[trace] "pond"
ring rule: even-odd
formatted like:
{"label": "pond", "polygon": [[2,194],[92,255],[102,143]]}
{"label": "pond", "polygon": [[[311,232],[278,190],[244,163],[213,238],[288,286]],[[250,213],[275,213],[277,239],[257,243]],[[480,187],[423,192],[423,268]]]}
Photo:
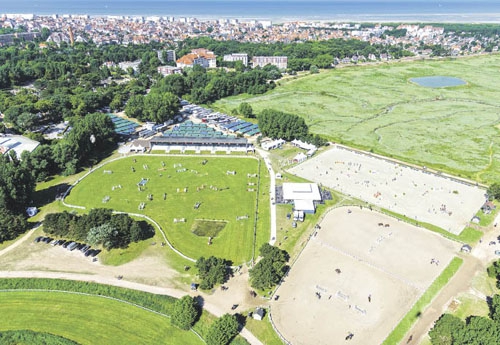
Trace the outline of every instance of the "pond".
{"label": "pond", "polygon": [[429,76],[427,77],[411,78],[410,81],[424,87],[433,88],[453,87],[456,86],[464,85],[467,83],[463,80],[458,78],[453,77],[441,76]]}

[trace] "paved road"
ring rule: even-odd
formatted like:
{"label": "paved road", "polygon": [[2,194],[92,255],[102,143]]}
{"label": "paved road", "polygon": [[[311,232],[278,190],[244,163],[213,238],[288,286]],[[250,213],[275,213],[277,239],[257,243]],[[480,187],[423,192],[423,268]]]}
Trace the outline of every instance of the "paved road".
{"label": "paved road", "polygon": [[275,192],[276,182],[276,178],[275,173],[272,167],[270,159],[268,157],[268,152],[260,149],[257,149],[258,152],[264,159],[265,164],[269,172],[270,176],[270,222],[271,220],[270,229],[270,237],[269,244],[274,245],[276,241],[277,234],[276,215]]}
{"label": "paved road", "polygon": [[[0,278],[40,278],[63,279],[93,282],[138,290],[156,294],[162,294],[180,298],[186,295],[186,292],[178,289],[163,287],[153,286],[107,277],[87,274],[58,272],[34,271],[0,271]],[[263,345],[263,343],[259,340],[247,329],[243,328],[240,333],[251,345]],[[212,314],[218,317],[222,316],[226,312],[215,305],[208,303],[206,298],[203,307]],[[193,296],[201,294],[198,292],[190,292]]]}

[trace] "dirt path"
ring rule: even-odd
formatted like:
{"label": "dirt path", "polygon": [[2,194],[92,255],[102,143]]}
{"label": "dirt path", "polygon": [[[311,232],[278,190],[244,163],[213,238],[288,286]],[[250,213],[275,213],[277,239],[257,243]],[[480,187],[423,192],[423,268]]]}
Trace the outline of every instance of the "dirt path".
{"label": "dirt path", "polygon": [[7,247],[2,250],[0,250],[0,256],[4,255],[8,253],[16,248],[20,245],[24,243],[35,231],[41,225],[39,225],[33,228],[29,231],[22,237],[11,245]]}
{"label": "dirt path", "polygon": [[[40,278],[63,279],[94,282],[102,284],[106,284],[126,288],[143,291],[156,294],[164,294],[179,298],[187,294],[194,296],[201,295],[204,299],[204,303],[203,308],[218,317],[222,316],[226,312],[225,309],[218,306],[210,302],[210,297],[197,291],[191,291],[188,293],[182,290],[166,287],[152,286],[129,281],[123,279],[119,280],[115,278],[93,275],[75,273],[59,272],[31,271],[0,271],[0,278]],[[245,328],[243,328],[240,333],[251,345],[263,345],[252,333]]]}
{"label": "dirt path", "polygon": [[[432,327],[434,323],[446,310],[452,299],[462,293],[470,290],[473,277],[479,272],[485,269],[485,265],[476,258],[471,256],[464,259],[464,262],[460,269],[450,281],[440,292],[426,309],[422,312],[421,316],[399,344],[420,344],[424,338]],[[412,336],[412,341],[408,342],[409,336]]]}
{"label": "dirt path", "polygon": [[[450,281],[438,294],[427,308],[423,311],[421,316],[406,335],[400,343],[400,345],[407,344],[417,344],[421,343],[438,318],[446,311],[451,301],[462,293],[469,292],[473,289],[472,284],[473,278],[478,274],[485,271],[490,262],[495,259],[494,250],[499,248],[490,246],[488,242],[496,240],[496,234],[493,227],[491,227],[485,234],[481,242],[473,249],[472,253],[463,255],[464,262],[457,273],[453,277]],[[409,336],[412,336],[412,341],[408,342]]]}

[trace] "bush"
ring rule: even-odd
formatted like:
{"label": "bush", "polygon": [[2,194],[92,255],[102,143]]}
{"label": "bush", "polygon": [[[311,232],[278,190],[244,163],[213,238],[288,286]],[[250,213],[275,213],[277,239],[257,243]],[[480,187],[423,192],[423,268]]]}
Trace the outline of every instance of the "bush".
{"label": "bush", "polygon": [[194,324],[199,315],[199,306],[194,298],[187,295],[177,300],[174,304],[173,309],[171,317],[171,324],[183,330],[189,330]]}
{"label": "bush", "polygon": [[225,314],[220,318],[213,323],[208,331],[206,341],[207,345],[228,345],[231,341],[238,333],[239,323],[234,315]]}

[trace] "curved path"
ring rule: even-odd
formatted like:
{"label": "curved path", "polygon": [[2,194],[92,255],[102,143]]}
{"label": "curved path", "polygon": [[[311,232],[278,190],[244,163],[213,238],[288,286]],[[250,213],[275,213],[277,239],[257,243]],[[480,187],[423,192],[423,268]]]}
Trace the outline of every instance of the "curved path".
{"label": "curved path", "polygon": [[[84,281],[110,285],[137,290],[157,294],[162,294],[172,296],[179,299],[188,293],[179,289],[164,287],[152,286],[123,280],[114,279],[107,277],[84,274],[76,273],[57,272],[35,271],[0,271],[0,278],[41,278],[60,279]],[[250,331],[244,328],[239,333],[252,345],[263,345],[263,343],[254,336]],[[225,312],[215,305],[208,303],[205,298],[203,308],[218,317],[222,316]],[[197,295],[200,293],[194,290],[191,295]]]}
{"label": "curved path", "polygon": [[33,233],[39,226],[40,228],[41,223],[40,223],[29,231],[19,239],[9,246],[1,250],[0,251],[0,256],[4,255],[16,248],[27,240]]}

